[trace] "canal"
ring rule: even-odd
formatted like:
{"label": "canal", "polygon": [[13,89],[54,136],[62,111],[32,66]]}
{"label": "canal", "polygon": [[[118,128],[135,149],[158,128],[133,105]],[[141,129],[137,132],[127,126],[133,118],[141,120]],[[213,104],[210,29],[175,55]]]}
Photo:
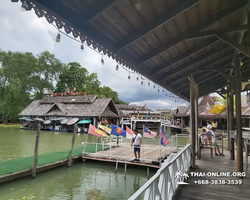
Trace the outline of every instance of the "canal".
{"label": "canal", "polygon": [[[112,164],[89,161],[85,163],[80,162],[74,163],[71,168],[63,167],[48,171],[38,175],[34,180],[29,177],[7,183],[0,186],[0,200],[21,199],[25,196],[32,196],[34,193],[35,199],[66,200],[79,200],[85,199],[89,200],[96,199],[100,200],[113,199],[127,199],[147,181],[146,172],[146,168],[128,167],[126,179],[123,177],[124,171],[124,167],[120,165],[116,174],[115,169],[115,164]],[[36,131],[1,128],[0,131],[0,161],[4,161],[17,158],[31,156],[33,155],[35,138]],[[72,137],[72,133],[59,133],[42,131],[40,137],[39,154],[41,154],[70,149]],[[77,134],[75,146],[80,147],[83,141],[96,142],[96,137],[91,135],[81,134]],[[155,140],[144,138],[144,143],[152,143],[159,144],[160,135],[159,134]],[[151,176],[156,172],[151,169],[150,176]]]}

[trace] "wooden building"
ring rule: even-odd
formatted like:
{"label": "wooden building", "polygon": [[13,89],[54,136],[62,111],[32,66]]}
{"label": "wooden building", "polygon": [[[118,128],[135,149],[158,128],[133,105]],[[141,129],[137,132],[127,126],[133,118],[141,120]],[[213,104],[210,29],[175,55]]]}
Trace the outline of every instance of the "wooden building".
{"label": "wooden building", "polygon": [[92,121],[91,123],[95,126],[97,126],[97,123],[103,121],[101,120],[106,120],[110,123],[116,124],[119,119],[119,114],[111,98],[98,98],[94,95],[89,95],[85,96],[47,96],[40,100],[35,100],[22,111],[20,115],[24,117],[29,117],[30,119],[41,118],[45,120],[62,119],[67,119],[78,118],[79,120],[83,119],[88,119]]}
{"label": "wooden building", "polygon": [[[201,100],[199,104],[198,105],[198,127],[202,127],[206,126],[206,121],[209,120],[213,122],[217,122],[218,124],[217,128],[222,130],[226,130],[227,128],[227,114],[226,107],[221,113],[217,114],[210,113],[210,109],[217,103],[217,99],[210,95],[205,95]],[[175,122],[180,124],[180,125],[184,127],[186,126],[190,126],[190,106],[177,106],[177,108],[174,117]],[[248,97],[247,95],[241,95],[242,113],[242,122],[244,127],[250,127],[250,103],[247,101]],[[234,124],[235,126],[235,121]]]}

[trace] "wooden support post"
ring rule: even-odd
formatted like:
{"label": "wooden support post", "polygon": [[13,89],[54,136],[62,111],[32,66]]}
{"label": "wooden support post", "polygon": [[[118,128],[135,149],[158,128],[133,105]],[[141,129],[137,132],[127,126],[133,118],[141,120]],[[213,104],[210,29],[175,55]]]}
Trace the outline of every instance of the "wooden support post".
{"label": "wooden support post", "polygon": [[149,180],[149,167],[147,167],[147,177]]}
{"label": "wooden support post", "polygon": [[74,148],[75,140],[78,127],[76,122],[75,124],[74,126],[74,130],[72,138],[71,148],[68,159],[68,167],[70,167],[72,163],[73,150]]}
{"label": "wooden support post", "polygon": [[240,65],[240,61],[236,56],[235,61],[235,87],[236,105],[236,121],[237,139],[237,172],[243,172],[243,150],[242,131],[242,125],[241,106],[241,72]]}
{"label": "wooden support post", "polygon": [[[198,95],[199,94],[195,93],[195,134],[196,146],[196,150],[194,151],[198,152],[198,147],[199,149],[198,144],[199,144],[198,141]],[[199,157],[198,153],[197,152],[197,157]]]}
{"label": "wooden support post", "polygon": [[120,137],[116,136],[116,142],[117,148],[119,145],[119,138]]}
{"label": "wooden support post", "polygon": [[32,176],[33,178],[36,177],[36,169],[37,165],[38,149],[39,145],[40,133],[41,127],[40,123],[38,123],[37,128],[36,138],[35,145],[34,154],[33,163],[32,172]]}
{"label": "wooden support post", "polygon": [[230,92],[230,88],[228,84],[227,89],[227,95],[226,102],[227,118],[227,142],[228,140],[227,150],[230,151],[230,130],[231,132],[230,125],[230,119],[229,115],[230,117],[229,111],[230,113],[230,96],[229,98]]}
{"label": "wooden support post", "polygon": [[[234,86],[232,82],[230,82],[230,86],[229,99],[230,102],[229,107],[229,127],[230,131],[233,131],[234,129],[234,90]],[[235,144],[235,140],[234,138],[230,138],[230,141],[228,141],[230,144],[230,160],[235,160],[235,147],[234,149]]]}
{"label": "wooden support post", "polygon": [[195,131],[195,105],[194,88],[193,84],[190,80],[190,105],[191,109],[189,110],[191,110],[190,114],[191,126],[191,137],[192,153],[192,168],[193,168],[197,167],[195,165],[195,152],[196,154],[195,150],[196,148]]}
{"label": "wooden support post", "polygon": [[183,117],[181,117],[181,133],[183,133],[183,128],[184,124],[183,121]]}

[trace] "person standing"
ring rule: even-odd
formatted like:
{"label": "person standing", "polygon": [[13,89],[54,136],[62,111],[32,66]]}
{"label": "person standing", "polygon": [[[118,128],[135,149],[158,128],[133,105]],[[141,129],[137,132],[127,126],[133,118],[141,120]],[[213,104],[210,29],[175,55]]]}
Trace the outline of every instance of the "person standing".
{"label": "person standing", "polygon": [[134,134],[133,134],[131,142],[131,145],[132,147],[134,142],[134,153],[135,159],[132,161],[138,161],[136,162],[140,161],[140,150],[142,141],[142,137],[140,133],[139,134],[137,130],[134,130]]}
{"label": "person standing", "polygon": [[209,145],[211,145],[212,141],[212,126],[213,128],[211,121],[207,121],[207,138],[209,142]]}
{"label": "person standing", "polygon": [[[212,135],[211,133],[212,137],[212,142],[214,146],[214,151],[216,156],[223,156],[225,155],[221,153],[217,143],[218,137],[220,137],[220,135],[216,132],[216,128],[214,127],[212,127]],[[218,154],[217,152],[218,150]]]}

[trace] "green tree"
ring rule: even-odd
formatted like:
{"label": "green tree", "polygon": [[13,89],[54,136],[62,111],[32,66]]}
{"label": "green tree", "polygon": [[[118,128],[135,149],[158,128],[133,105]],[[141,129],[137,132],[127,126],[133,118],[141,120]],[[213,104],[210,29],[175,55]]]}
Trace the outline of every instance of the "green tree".
{"label": "green tree", "polygon": [[60,61],[47,51],[35,56],[31,53],[27,52],[26,53],[14,52],[8,52],[0,51],[0,61],[1,65],[0,70],[0,113],[2,117],[6,123],[10,120],[14,120],[18,118],[18,114],[30,103],[32,99],[40,99],[44,97],[45,93],[52,92],[59,75],[62,68]]}
{"label": "green tree", "polygon": [[99,91],[99,97],[108,98],[112,98],[113,102],[117,104],[127,104],[127,103],[119,99],[118,94],[117,92],[113,91],[110,87],[104,86],[100,88]]}
{"label": "green tree", "polygon": [[80,64],[75,62],[71,62],[64,66],[63,70],[59,77],[59,79],[56,85],[56,89],[55,92],[64,92],[65,90],[72,91],[76,86],[76,91],[85,91],[86,83],[86,79],[88,75],[88,72],[86,68],[82,68]]}
{"label": "green tree", "polygon": [[55,56],[47,51],[45,51],[38,55],[36,61],[33,66],[32,73],[30,80],[31,91],[32,91],[34,95],[34,99],[41,99],[43,98],[45,94],[52,93],[55,89],[56,84],[63,69],[63,65],[60,61],[60,60],[56,59]]}

